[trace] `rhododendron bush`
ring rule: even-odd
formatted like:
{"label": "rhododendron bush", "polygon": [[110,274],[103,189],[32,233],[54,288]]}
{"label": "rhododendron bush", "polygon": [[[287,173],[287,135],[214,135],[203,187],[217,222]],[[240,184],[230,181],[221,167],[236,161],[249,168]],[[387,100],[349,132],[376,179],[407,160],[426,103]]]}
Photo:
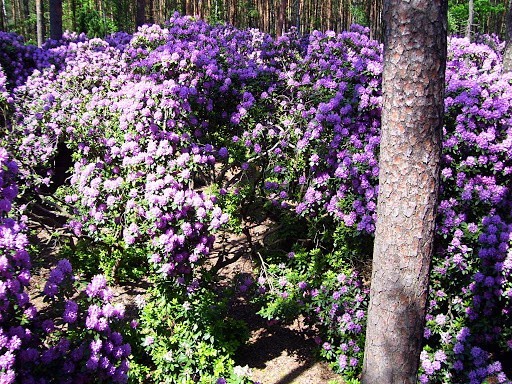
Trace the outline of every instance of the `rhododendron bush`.
{"label": "rhododendron bush", "polygon": [[[2,157],[0,207],[2,222],[2,325],[1,373],[10,379],[26,377],[42,382],[56,365],[67,372],[70,382],[86,381],[89,374],[106,381],[160,381],[168,378],[177,382],[243,382],[248,379],[235,373],[233,357],[245,334],[242,324],[227,317],[230,293],[218,283],[218,270],[237,257],[217,251],[226,232],[244,234],[258,269],[238,287],[238,292],[250,293],[266,318],[288,321],[302,315],[315,331],[320,355],[349,378],[358,376],[362,361],[368,292],[367,277],[376,217],[380,123],[382,47],[359,25],[342,34],[316,32],[302,38],[293,31],[277,40],[258,31],[216,26],[176,15],[164,26],[143,26],[132,36],[120,32],[102,40],[69,33],[61,42],[51,41],[41,48],[26,46],[17,35],[1,34],[0,77],[0,110]],[[509,187],[512,170],[512,75],[501,72],[501,43],[482,37],[480,44],[452,37],[447,67],[441,197],[438,213],[436,251],[431,274],[431,285],[419,379],[423,383],[508,382],[505,363],[512,353],[512,251],[512,192]],[[54,216],[67,246],[63,252],[91,280],[81,294],[76,287],[82,277],[74,276],[67,260],[58,261],[43,291],[59,312],[40,321],[28,293],[31,267],[27,249],[25,215],[42,206]],[[123,309],[113,304],[103,274],[113,281],[134,279],[137,272],[153,285],[138,301],[139,315],[129,325],[122,325]],[[250,226],[265,222],[271,229],[259,245],[251,237]]]}
{"label": "rhododendron bush", "polygon": [[61,259],[51,271],[43,291],[43,296],[51,305],[52,317],[38,312],[27,292],[31,277],[31,258],[27,250],[28,245],[26,217],[11,217],[13,209],[12,204],[18,192],[15,180],[18,167],[8,155],[4,148],[0,148],[0,271],[1,275],[0,288],[1,311],[0,320],[0,378],[2,383],[88,382],[93,381],[123,383],[127,381],[128,357],[131,353],[130,345],[123,342],[123,337],[117,328],[124,315],[124,306],[110,304],[112,295],[102,274],[95,276],[79,297],[80,289],[75,286],[71,265],[67,259]]}

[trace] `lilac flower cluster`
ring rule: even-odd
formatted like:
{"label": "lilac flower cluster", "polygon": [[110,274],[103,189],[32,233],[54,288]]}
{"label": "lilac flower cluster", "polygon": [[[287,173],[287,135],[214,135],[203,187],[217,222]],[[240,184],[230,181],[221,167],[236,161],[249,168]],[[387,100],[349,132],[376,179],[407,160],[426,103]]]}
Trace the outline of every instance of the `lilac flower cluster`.
{"label": "lilac flower cluster", "polygon": [[14,33],[0,31],[0,64],[7,78],[7,88],[11,90],[17,86],[22,85],[36,67],[36,63],[35,58],[38,50],[37,47],[30,45],[26,45],[23,37]]}
{"label": "lilac flower cluster", "polygon": [[301,55],[298,44],[290,44],[289,48],[296,47],[300,59],[284,63],[279,75],[279,81],[257,99],[263,105],[267,113],[255,126],[250,123],[255,119],[250,113],[246,120],[249,124],[239,143],[250,149],[249,162],[263,155],[269,161],[265,186],[269,197],[277,205],[287,208],[291,203],[298,215],[317,215],[320,210],[325,210],[339,221],[350,227],[355,226],[357,230],[372,233],[374,228],[377,192],[375,180],[378,173],[378,162],[377,153],[379,142],[380,114],[380,100],[381,48],[378,43],[369,39],[363,28],[355,27],[350,31],[341,34],[314,32],[309,38],[306,51]]}
{"label": "lilac flower cluster", "polygon": [[0,66],[0,100],[3,110],[3,104],[7,102],[7,98],[9,97],[9,94],[7,90],[7,78],[5,74],[1,65]]}
{"label": "lilac flower cluster", "polygon": [[15,162],[11,160],[4,148],[0,148],[0,382],[5,383],[23,382],[28,383],[45,383],[49,382],[74,383],[104,380],[108,382],[123,383],[127,381],[128,357],[131,352],[129,344],[123,343],[122,335],[115,329],[125,313],[123,308],[109,303],[112,296],[107,288],[105,279],[99,276],[94,278],[85,291],[89,301],[86,318],[84,311],[72,297],[76,296],[76,289],[71,285],[74,281],[71,265],[67,260],[60,260],[57,265],[51,272],[44,289],[44,295],[52,304],[52,311],[64,306],[62,314],[54,313],[52,317],[46,318],[39,314],[29,298],[27,291],[31,277],[31,261],[27,251],[28,241],[24,233],[26,229],[23,222],[10,217],[13,202],[18,193],[15,178],[18,168]]}
{"label": "lilac flower cluster", "polygon": [[[52,172],[51,165],[58,153],[59,144],[66,137],[73,143],[79,143],[83,140],[74,134],[74,126],[88,124],[87,115],[81,118],[83,103],[106,88],[116,86],[105,80],[120,77],[123,72],[120,52],[103,41],[98,39],[82,41],[68,42],[62,50],[53,49],[53,53],[46,55],[66,61],[66,67],[64,71],[53,65],[44,69],[35,71],[27,80],[25,84],[16,89],[15,97],[17,101],[11,143],[11,148],[19,154],[21,174],[27,184],[37,187],[42,184],[49,184]],[[92,130],[87,133],[92,141],[97,138]]]}
{"label": "lilac flower cluster", "polygon": [[23,350],[23,345],[31,340],[31,331],[23,325],[22,318],[29,320],[34,319],[35,309],[25,291],[30,281],[30,257],[25,249],[28,244],[27,236],[23,233],[25,228],[23,222],[19,222],[9,217],[13,201],[17,194],[17,189],[15,183],[15,177],[18,169],[16,164],[8,155],[6,150],[0,147],[0,382],[14,383],[16,375],[16,360]]}
{"label": "lilac flower cluster", "polygon": [[305,292],[311,295],[311,303],[305,307],[311,323],[320,326],[320,333],[321,337],[317,337],[315,341],[321,346],[320,355],[328,360],[336,360],[335,369],[347,376],[357,376],[363,356],[365,326],[366,322],[366,311],[369,289],[364,287],[360,278],[356,272],[348,274],[341,273],[335,276],[326,278],[318,290],[314,288]]}
{"label": "lilac flower cluster", "polygon": [[[508,382],[497,357],[489,352],[498,350],[506,354],[510,349],[510,314],[512,303],[506,292],[512,280],[506,261],[511,246],[510,225],[512,198],[509,182],[512,169],[511,156],[512,89],[510,85],[511,74],[501,73],[501,53],[484,44],[470,44],[467,40],[453,38],[450,42],[445,105],[446,110],[443,146],[441,199],[438,211],[438,244],[431,276],[431,294],[425,334],[426,346],[422,367],[422,382],[436,382],[443,377],[448,381],[463,377],[466,382],[480,383],[490,376],[501,382]],[[435,353],[449,356],[446,360],[435,359]]]}
{"label": "lilac flower cluster", "polygon": [[[31,346],[22,357],[24,364],[17,369],[17,374],[23,378],[23,382],[53,382],[54,376],[58,375],[58,382],[65,383],[106,382],[126,383],[129,366],[128,359],[131,353],[131,345],[124,343],[120,328],[124,315],[124,306],[111,303],[112,292],[106,285],[105,276],[96,275],[81,293],[77,291],[71,265],[68,260],[62,258],[51,272],[44,288],[45,301],[49,302],[53,316],[49,318],[40,317],[32,324],[33,332],[37,335],[37,339],[33,340]],[[40,364],[45,368],[35,368]],[[66,377],[62,377],[62,373],[66,373]]]}
{"label": "lilac flower cluster", "polygon": [[[18,151],[24,163],[23,170],[26,180],[36,185],[49,183],[51,174],[37,176],[36,168],[49,167],[57,154],[59,144],[64,142],[74,150],[75,164],[66,202],[75,208],[76,219],[68,224],[77,235],[85,234],[100,240],[116,235],[127,246],[140,246],[150,248],[150,261],[164,277],[190,274],[194,266],[208,254],[214,240],[210,233],[227,222],[228,216],[217,207],[214,198],[196,190],[197,183],[211,183],[218,161],[225,162],[229,156],[224,137],[218,135],[232,127],[253,103],[254,98],[249,91],[239,90],[251,86],[261,87],[259,79],[271,76],[275,70],[264,63],[252,41],[259,39],[259,33],[239,31],[231,27],[213,27],[205,23],[174,16],[166,28],[143,26],[127,44],[127,36],[111,39],[109,45],[96,39],[67,44],[61,56],[66,57],[66,68],[59,71],[54,66],[34,73],[18,91],[18,110],[19,122],[15,129],[21,131]],[[27,103],[36,97],[40,103]],[[118,42],[123,46],[111,47]]]}

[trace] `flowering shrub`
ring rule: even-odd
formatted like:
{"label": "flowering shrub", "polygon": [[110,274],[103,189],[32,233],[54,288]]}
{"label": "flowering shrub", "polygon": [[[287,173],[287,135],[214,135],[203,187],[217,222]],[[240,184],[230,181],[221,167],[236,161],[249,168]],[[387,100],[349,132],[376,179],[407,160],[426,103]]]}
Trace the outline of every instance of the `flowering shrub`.
{"label": "flowering shrub", "polygon": [[51,303],[50,316],[39,315],[27,292],[31,276],[30,256],[26,250],[28,244],[25,223],[6,216],[11,212],[11,205],[18,192],[14,179],[18,169],[16,163],[9,158],[5,149],[0,147],[0,336],[0,378],[2,383],[26,382],[52,382],[73,383],[94,381],[123,383],[127,381],[128,357],[131,353],[130,344],[123,344],[123,337],[116,329],[124,314],[124,307],[110,304],[112,294],[106,286],[106,280],[100,275],[94,277],[81,295],[75,286],[70,263],[66,260],[60,260],[50,274],[43,291],[45,299]]}
{"label": "flowering shrub", "polygon": [[[209,254],[214,241],[213,232],[228,221],[228,216],[217,206],[215,197],[197,189],[197,185],[210,183],[217,162],[227,158],[226,148],[210,144],[210,139],[219,141],[217,135],[232,124],[230,117],[237,110],[236,101],[245,102],[237,88],[229,86],[232,81],[241,84],[252,81],[257,75],[256,65],[235,46],[230,46],[227,39],[241,33],[232,28],[220,33],[204,23],[193,23],[185,18],[175,18],[172,31],[155,26],[142,28],[127,45],[123,36],[109,40],[109,45],[99,40],[87,40],[68,44],[66,49],[53,48],[65,62],[65,66],[53,66],[34,73],[23,87],[18,88],[17,120],[13,130],[21,140],[10,144],[22,161],[22,174],[28,186],[37,188],[52,183],[52,164],[59,156],[63,145],[72,151],[73,170],[68,184],[51,199],[64,200],[74,218],[67,225],[75,235],[89,240],[91,247],[111,248],[106,257],[131,253],[140,258],[134,263],[149,263],[154,272],[152,278],[160,291],[158,297],[174,296],[187,290],[191,293],[209,283],[203,282],[198,268]],[[182,373],[183,363],[173,369],[172,361],[162,360],[159,352],[147,351],[156,381],[159,369],[180,378],[230,376],[233,365],[229,357],[235,349],[220,338],[214,343],[207,346],[206,352],[190,356],[190,369]],[[202,367],[211,354],[219,356],[217,367],[210,373]],[[187,322],[179,337],[186,339],[194,322]],[[208,340],[208,323],[195,333]],[[158,311],[143,318],[140,325],[151,326],[148,318],[162,314]],[[225,48],[238,57],[223,58]],[[190,42],[178,38],[179,33],[185,36],[190,32]],[[180,350],[181,345],[173,345],[168,350]],[[225,100],[219,99],[219,92],[227,96]],[[210,134],[210,125],[218,129]],[[118,40],[124,47],[114,46]]]}
{"label": "flowering shrub", "polygon": [[452,39],[447,71],[446,108],[442,165],[442,185],[438,219],[438,246],[431,276],[431,294],[425,334],[426,345],[422,360],[422,382],[453,381],[462,376],[466,382],[480,383],[487,377],[495,377],[499,383],[507,381],[499,361],[493,361],[491,357],[500,355],[495,351],[510,351],[510,335],[509,331],[511,302],[507,292],[511,279],[510,271],[507,267],[511,244],[510,209],[512,198],[509,183],[511,169],[511,101],[512,93],[510,75],[501,73],[500,54],[485,45],[469,44],[465,39]]}
{"label": "flowering shrub", "polygon": [[14,33],[0,31],[0,63],[7,79],[7,88],[11,90],[17,86],[22,85],[36,67],[36,63],[35,58],[37,54],[38,48],[31,45],[26,45],[23,37]]}
{"label": "flowering shrub", "polygon": [[[320,354],[348,375],[356,378],[361,361],[367,293],[356,272],[370,259],[378,190],[382,47],[368,37],[367,29],[356,26],[342,34],[314,32],[304,39],[292,32],[276,40],[255,30],[240,31],[228,26],[215,26],[176,15],[164,26],[142,26],[135,35],[117,34],[102,40],[70,35],[61,42],[50,42],[41,49],[26,47],[16,35],[1,35],[0,103],[7,99],[10,107],[3,112],[8,134],[2,140],[19,160],[24,198],[53,183],[59,190],[45,199],[61,205],[70,219],[66,227],[92,249],[101,249],[98,267],[111,276],[116,274],[111,258],[146,265],[156,286],[142,312],[140,325],[131,337],[147,340],[138,351],[148,360],[135,364],[138,373],[171,374],[186,380],[212,379],[231,372],[231,340],[211,341],[211,318],[196,324],[214,283],[204,274],[213,267],[208,263],[218,230],[228,228],[248,236],[251,221],[273,220],[277,225],[273,242],[265,241],[258,299],[265,317],[287,319],[302,313],[320,330]],[[478,44],[452,37],[447,66],[441,197],[438,213],[437,237],[420,374],[420,382],[507,382],[503,364],[512,347],[511,320],[511,175],[512,77],[501,72],[501,42],[481,37]],[[81,306],[67,293],[62,322],[97,331],[102,347],[83,347],[87,359],[100,354],[108,360],[102,372],[120,369],[120,379],[126,373],[126,354],[102,346],[116,332],[97,328],[93,320],[79,323]],[[117,320],[120,314],[103,303],[95,303],[94,318]],[[5,219],[4,227],[22,239],[20,223]],[[187,324],[183,328],[169,327],[171,312]],[[204,348],[193,352],[185,347],[199,338]],[[160,318],[160,303],[167,309],[167,318]],[[21,272],[30,268],[21,261],[16,266]],[[83,335],[77,330],[69,348]],[[5,213],[13,200],[3,199]],[[189,361],[170,359],[185,354]],[[102,294],[89,300],[109,300]],[[202,371],[205,363],[214,369]]]}
{"label": "flowering shrub", "polygon": [[36,310],[29,301],[28,296],[25,292],[25,287],[29,284],[30,276],[30,259],[25,248],[29,242],[23,232],[24,224],[8,217],[12,207],[12,203],[17,194],[17,188],[14,181],[17,170],[17,164],[11,160],[5,149],[0,147],[0,337],[0,358],[2,362],[0,369],[0,378],[2,382],[9,383],[14,382],[16,374],[15,364],[19,355],[23,350],[22,345],[31,339],[29,329],[23,327],[21,319],[33,319]]}

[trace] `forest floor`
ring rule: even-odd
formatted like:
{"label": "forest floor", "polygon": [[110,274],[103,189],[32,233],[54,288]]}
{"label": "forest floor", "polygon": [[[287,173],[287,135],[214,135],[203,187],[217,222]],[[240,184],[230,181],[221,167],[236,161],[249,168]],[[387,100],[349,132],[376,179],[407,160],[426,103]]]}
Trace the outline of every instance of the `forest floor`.
{"label": "forest floor", "polygon": [[[250,337],[247,343],[241,347],[235,357],[236,363],[250,374],[252,380],[264,384],[343,384],[342,378],[331,370],[327,363],[319,362],[315,356],[315,345],[311,331],[300,318],[290,325],[267,321],[256,313],[257,308],[242,296],[235,299],[230,310],[230,316],[245,321],[249,328]],[[40,295],[50,271],[49,267],[55,265],[57,261],[55,255],[59,245],[54,242],[47,229],[39,227],[35,239],[40,247],[37,257],[33,257],[34,270],[29,294],[39,311],[47,309]],[[237,261],[223,268],[220,272],[222,279],[227,282],[240,275],[253,275],[255,267],[248,254],[244,254],[244,250],[250,251],[245,237],[229,235],[217,248],[217,252],[221,249],[229,249],[227,256],[232,258],[235,253],[243,254]],[[126,306],[128,315],[135,313],[135,296],[144,294],[147,284],[140,282],[112,287],[114,288],[114,302],[121,302]],[[260,243],[268,228],[264,224],[251,230],[252,241]]]}
{"label": "forest floor", "polygon": [[[253,380],[262,384],[343,384],[342,377],[334,373],[329,367],[327,363],[319,362],[315,355],[316,348],[311,330],[299,319],[289,325],[268,321],[257,314],[257,309],[243,297],[239,297],[231,309],[230,315],[247,323],[251,333],[248,342],[240,349],[235,357],[236,362],[241,366],[249,369]],[[231,235],[224,241],[229,244],[219,244],[217,248],[229,249],[230,256],[237,254],[245,248],[247,252],[234,263],[227,266],[220,271],[221,275],[228,281],[236,276],[250,275],[256,280],[258,276],[252,276],[256,268],[251,258],[246,237]],[[253,245],[262,244],[270,228],[267,222],[250,229],[251,241]]]}

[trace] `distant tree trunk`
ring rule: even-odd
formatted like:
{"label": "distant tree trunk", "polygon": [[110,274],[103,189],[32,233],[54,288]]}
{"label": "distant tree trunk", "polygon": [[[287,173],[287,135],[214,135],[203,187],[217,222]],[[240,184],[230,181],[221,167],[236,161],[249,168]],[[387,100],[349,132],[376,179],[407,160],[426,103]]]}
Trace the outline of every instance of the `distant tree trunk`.
{"label": "distant tree trunk", "polygon": [[146,0],[136,0],[136,27],[140,27],[146,23],[146,18],[145,14],[146,8]]}
{"label": "distant tree trunk", "polygon": [[185,0],[185,14],[189,16],[192,16],[193,14],[192,4],[192,0]]}
{"label": "distant tree trunk", "polygon": [[300,35],[301,20],[300,15],[300,0],[293,0],[292,7],[293,21],[294,25],[297,29],[297,31]]}
{"label": "distant tree trunk", "polygon": [[71,24],[73,32],[74,31],[76,31],[77,27],[77,7],[76,0],[70,0],[71,19]]}
{"label": "distant tree trunk", "polygon": [[508,7],[506,19],[506,44],[504,53],[503,58],[503,71],[508,72],[512,71],[512,0],[508,0]]}
{"label": "distant tree trunk", "polygon": [[446,59],[447,0],[384,0],[383,12],[384,28],[384,52],[382,126],[380,157],[379,191],[369,310],[362,378],[362,384],[416,384],[424,328],[430,268],[432,256],[437,202],[438,197],[442,123],[444,103],[444,78]]}
{"label": "distant tree trunk", "polygon": [[62,0],[50,0],[49,6],[50,28],[50,38],[54,40],[61,40],[63,32],[62,23],[62,14],[63,16],[62,7]]}
{"label": "distant tree trunk", "polygon": [[23,20],[22,18],[23,27],[22,32],[24,36],[28,38],[30,34],[31,35],[33,36],[34,32],[35,32],[34,25],[29,23],[30,17],[30,9],[29,0],[23,0],[22,3],[22,10]]}
{"label": "distant tree trunk", "polygon": [[474,19],[474,0],[469,0],[468,7],[468,18],[466,27],[465,36],[467,39],[471,40],[471,31]]}
{"label": "distant tree trunk", "polygon": [[382,8],[382,0],[373,0],[369,2],[370,6],[368,12],[368,17],[370,28],[370,37],[377,40],[381,40],[382,36],[382,24],[381,20]]}
{"label": "distant tree trunk", "polygon": [[5,14],[4,9],[5,11],[4,1],[2,0],[0,0],[0,31],[5,31],[6,29],[6,25]]}
{"label": "distant tree trunk", "polygon": [[44,41],[44,15],[43,0],[36,0],[36,25],[37,33],[36,31],[37,39],[37,43],[40,48],[43,45]]}
{"label": "distant tree trunk", "polygon": [[287,0],[281,0],[280,3],[278,19],[278,25],[277,30],[276,32],[277,36],[282,36],[284,32],[285,28],[286,13],[287,5]]}
{"label": "distant tree trunk", "polygon": [[154,0],[147,0],[148,12],[148,16],[146,19],[149,24],[154,24],[155,20],[154,15]]}

